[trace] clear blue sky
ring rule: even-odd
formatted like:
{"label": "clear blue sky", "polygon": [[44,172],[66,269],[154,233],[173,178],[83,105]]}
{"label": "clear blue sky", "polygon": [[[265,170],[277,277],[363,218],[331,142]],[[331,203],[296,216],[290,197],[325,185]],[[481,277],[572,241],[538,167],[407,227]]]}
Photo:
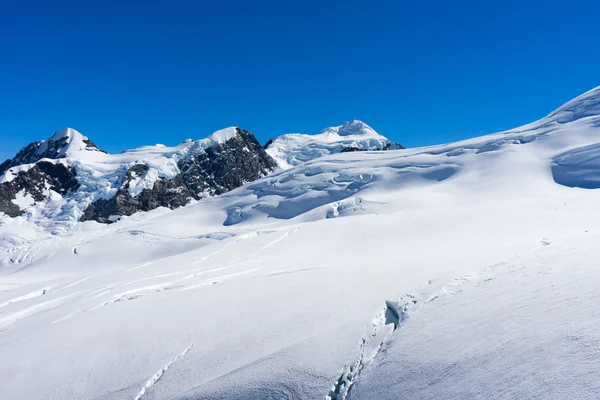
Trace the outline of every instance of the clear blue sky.
{"label": "clear blue sky", "polygon": [[315,133],[325,127],[360,118],[382,134],[411,147],[450,141],[511,128],[537,119],[573,97],[600,84],[600,6],[598,1],[457,0],[333,1],[249,1],[54,1],[3,1],[0,6],[0,158],[5,160],[30,141],[48,138],[55,130],[68,126],[75,127],[109,152],[154,143],[176,144],[188,137],[201,138],[220,128],[236,124],[255,133],[261,142],[279,134],[291,132]]}

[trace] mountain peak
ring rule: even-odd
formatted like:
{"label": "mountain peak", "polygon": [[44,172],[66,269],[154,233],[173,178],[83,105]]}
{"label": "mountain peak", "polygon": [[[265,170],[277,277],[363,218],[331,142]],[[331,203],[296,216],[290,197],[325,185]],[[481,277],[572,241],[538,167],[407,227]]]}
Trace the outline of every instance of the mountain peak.
{"label": "mountain peak", "polygon": [[81,133],[74,129],[69,127],[56,131],[53,135],[49,140],[59,140],[65,137],[69,138],[80,137],[84,137]]}
{"label": "mountain peak", "polygon": [[92,151],[96,152],[100,151],[92,141],[88,137],[84,136],[76,130],[71,128],[64,128],[54,133],[49,139],[30,143],[19,151],[13,159],[9,159],[0,164],[0,176],[9,168],[19,165],[34,163],[44,158],[55,159],[71,157],[83,151]]}
{"label": "mountain peak", "polygon": [[359,120],[350,120],[341,125],[338,132],[339,136],[362,135],[367,135],[369,136],[378,135],[370,126],[363,122]]}
{"label": "mountain peak", "polygon": [[44,158],[61,158],[71,156],[80,151],[99,151],[95,144],[85,136],[73,128],[67,127],[55,132],[51,138],[46,141],[41,141],[38,154],[45,154]]}
{"label": "mountain peak", "polygon": [[364,122],[357,120],[350,120],[341,125],[327,128],[321,131],[317,135],[297,134],[287,134],[270,140],[265,146],[268,154],[276,160],[280,168],[286,169],[325,155],[349,151],[384,150],[404,148],[402,146],[391,142],[386,138],[379,134]]}
{"label": "mountain peak", "polygon": [[343,136],[360,136],[379,137],[380,135],[367,124],[359,120],[351,120],[346,122],[341,125],[327,128],[320,132],[320,134],[325,134]]}
{"label": "mountain peak", "polygon": [[225,143],[236,135],[239,128],[234,126],[230,127],[218,130],[213,133],[206,138],[212,142],[219,144]]}

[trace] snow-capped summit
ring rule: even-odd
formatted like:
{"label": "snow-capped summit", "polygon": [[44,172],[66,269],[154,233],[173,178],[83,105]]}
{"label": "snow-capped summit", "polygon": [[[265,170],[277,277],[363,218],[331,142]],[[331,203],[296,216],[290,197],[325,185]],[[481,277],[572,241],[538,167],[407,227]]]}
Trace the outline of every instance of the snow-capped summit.
{"label": "snow-capped summit", "polygon": [[100,151],[91,140],[74,129],[70,128],[64,128],[54,133],[49,139],[31,143],[19,151],[15,157],[0,164],[0,175],[10,168],[16,166],[33,163],[45,158],[52,159],[71,157],[83,151],[91,151],[96,152]]}
{"label": "snow-capped summit", "polygon": [[547,117],[547,119],[561,123],[571,122],[582,118],[594,116],[600,116],[600,86],[599,86],[583,94],[568,102],[551,113]]}
{"label": "snow-capped summit", "polygon": [[69,127],[66,127],[55,132],[51,138],[49,139],[54,140],[58,140],[66,137],[70,139],[85,138],[81,133],[74,129]]}
{"label": "snow-capped summit", "polygon": [[382,137],[375,130],[365,123],[359,120],[350,120],[339,126],[331,127],[322,130],[319,134],[325,134],[343,136],[349,136]]}
{"label": "snow-capped summit", "polygon": [[[86,136],[83,135],[75,129],[67,127],[56,132],[54,134],[50,139],[45,142],[48,148],[55,147],[56,151],[53,157],[47,157],[50,158],[59,158],[71,156],[81,151],[99,151],[95,144]],[[42,145],[39,150],[43,150],[44,146]],[[58,145],[53,145],[54,142]]]}
{"label": "snow-capped summit", "polygon": [[224,143],[230,139],[232,139],[237,133],[238,127],[232,126],[216,131],[210,135],[204,140],[208,142],[217,143],[215,144],[220,144]]}
{"label": "snow-capped summit", "polygon": [[350,120],[342,125],[326,128],[315,135],[301,134],[285,134],[269,141],[265,146],[268,154],[276,160],[280,168],[287,169],[305,162],[325,155],[349,151],[378,150],[399,149],[404,148],[400,145],[390,142],[387,138],[379,134],[367,124],[358,120]]}

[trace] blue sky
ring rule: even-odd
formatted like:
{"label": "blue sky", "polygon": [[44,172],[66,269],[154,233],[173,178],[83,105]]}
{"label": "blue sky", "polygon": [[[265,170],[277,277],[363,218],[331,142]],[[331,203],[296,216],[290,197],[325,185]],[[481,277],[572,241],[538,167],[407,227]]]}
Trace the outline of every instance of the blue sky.
{"label": "blue sky", "polygon": [[71,125],[109,152],[154,143],[176,144],[188,137],[201,138],[222,127],[237,125],[254,132],[262,143],[279,134],[291,132],[317,133],[321,128],[360,118],[389,138],[410,147],[450,141],[507,129],[535,120],[578,94],[600,85],[599,23],[600,5],[595,1],[440,1],[290,1],[59,1],[4,1],[0,6],[0,159],[8,158],[28,142],[49,137],[55,130]]}

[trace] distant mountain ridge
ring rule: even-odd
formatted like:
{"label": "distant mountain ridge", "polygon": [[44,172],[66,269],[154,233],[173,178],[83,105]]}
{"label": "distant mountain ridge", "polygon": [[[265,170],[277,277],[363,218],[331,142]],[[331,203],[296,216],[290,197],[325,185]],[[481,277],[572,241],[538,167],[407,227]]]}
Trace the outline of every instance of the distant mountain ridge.
{"label": "distant mountain ridge", "polygon": [[5,161],[2,165],[3,174],[0,178],[0,211],[15,218],[27,210],[29,218],[45,224],[56,225],[71,225],[79,221],[94,220],[100,222],[111,222],[139,211],[148,211],[158,207],[176,208],[203,197],[221,194],[265,175],[277,166],[251,132],[235,127],[231,127],[216,132],[203,140],[187,140],[174,147],[159,145],[142,147],[114,155],[100,151],[88,138],[70,127],[57,132],[48,140],[32,143],[18,152],[15,158]]}
{"label": "distant mountain ridge", "polygon": [[19,151],[15,157],[0,164],[0,212],[12,217],[23,215],[28,219],[58,232],[68,230],[78,221],[112,222],[140,211],[149,211],[158,207],[176,208],[206,197],[222,194],[266,175],[278,168],[284,169],[321,156],[348,151],[383,150],[402,148],[376,132],[364,122],[353,120],[341,125],[324,129],[318,135],[286,134],[273,139],[263,148],[251,132],[235,127],[222,129],[201,140],[188,139],[176,146],[168,147],[163,145],[145,146],[125,151],[119,154],[109,154],[101,150],[86,136],[71,128],[65,128],[54,133],[49,139],[31,143]]}

